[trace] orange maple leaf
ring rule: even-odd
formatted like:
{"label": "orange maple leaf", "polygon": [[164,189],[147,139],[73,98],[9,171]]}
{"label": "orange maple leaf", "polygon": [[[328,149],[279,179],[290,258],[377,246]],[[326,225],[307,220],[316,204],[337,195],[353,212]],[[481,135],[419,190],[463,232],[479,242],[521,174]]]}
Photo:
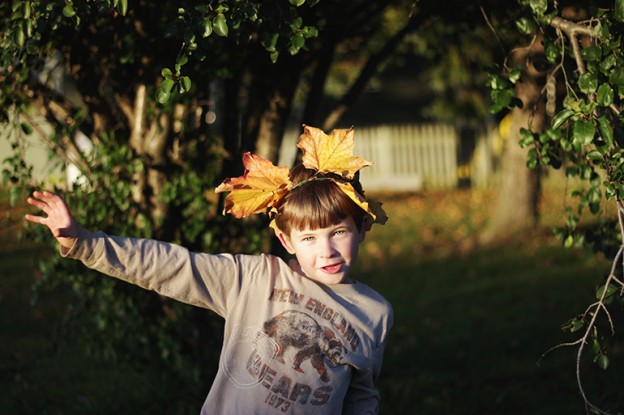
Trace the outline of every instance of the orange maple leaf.
{"label": "orange maple leaf", "polygon": [[230,192],[225,201],[224,213],[230,213],[238,219],[256,213],[266,212],[268,208],[273,206],[274,202],[281,199],[288,191],[290,186],[289,169],[283,166],[276,166],[270,161],[246,151],[243,158],[243,164],[246,172],[241,176],[234,178],[228,178],[216,188],[214,192]]}
{"label": "orange maple leaf", "polygon": [[347,179],[352,180],[356,172],[362,168],[373,164],[372,163],[360,157],[353,156],[354,142],[354,137],[353,128],[347,129],[334,129],[330,135],[326,135],[321,129],[304,125],[304,131],[296,146],[302,150],[302,163],[307,168],[315,169],[320,173],[330,173],[337,174]]}

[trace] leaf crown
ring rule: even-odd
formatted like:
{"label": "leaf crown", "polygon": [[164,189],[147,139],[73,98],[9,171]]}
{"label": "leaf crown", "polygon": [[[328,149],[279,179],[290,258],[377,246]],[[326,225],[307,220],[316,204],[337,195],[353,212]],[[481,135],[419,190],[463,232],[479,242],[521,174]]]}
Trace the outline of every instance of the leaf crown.
{"label": "leaf crown", "polygon": [[313,176],[296,184],[292,183],[290,179],[291,170],[283,166],[276,166],[270,161],[247,151],[243,156],[244,174],[238,177],[225,179],[215,190],[215,192],[230,192],[225,200],[224,214],[231,214],[237,218],[242,218],[253,214],[266,213],[270,216],[274,216],[290,191],[314,180],[331,180],[352,200],[372,218],[372,223],[384,224],[388,219],[379,202],[374,200],[366,200],[364,196],[354,188],[353,183],[357,173],[364,167],[372,165],[369,161],[353,155],[354,143],[353,129],[334,129],[330,135],[315,127],[303,125],[303,132],[297,144],[302,153],[301,165],[316,172]]}

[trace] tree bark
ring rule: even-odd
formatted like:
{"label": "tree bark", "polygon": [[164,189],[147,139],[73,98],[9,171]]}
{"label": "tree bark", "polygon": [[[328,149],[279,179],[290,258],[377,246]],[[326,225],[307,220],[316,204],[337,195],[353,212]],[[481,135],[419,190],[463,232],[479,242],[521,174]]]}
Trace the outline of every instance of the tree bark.
{"label": "tree bark", "polygon": [[524,68],[522,79],[516,86],[516,95],[523,103],[522,108],[515,108],[511,113],[512,119],[506,148],[501,161],[502,166],[498,193],[493,214],[485,230],[480,236],[479,242],[485,244],[507,237],[515,233],[524,231],[537,226],[539,215],[539,202],[541,190],[541,184],[539,167],[533,170],[527,168],[528,150],[520,147],[519,143],[521,127],[536,132],[543,131],[546,118],[544,104],[542,97],[542,90],[545,80],[544,73],[539,71],[534,64],[537,60],[542,59],[543,48],[538,38],[531,46],[517,50],[515,60],[523,64]]}

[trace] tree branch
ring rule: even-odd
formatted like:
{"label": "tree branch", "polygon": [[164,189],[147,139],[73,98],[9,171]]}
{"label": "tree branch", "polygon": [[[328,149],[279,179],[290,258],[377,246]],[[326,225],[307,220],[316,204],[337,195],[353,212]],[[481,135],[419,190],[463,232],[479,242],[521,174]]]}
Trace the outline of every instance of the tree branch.
{"label": "tree branch", "polygon": [[417,18],[410,18],[406,25],[387,41],[383,48],[370,57],[356,80],[348,91],[343,96],[332,112],[328,115],[323,123],[323,129],[326,131],[333,129],[362,92],[372,77],[377,73],[377,69],[394,51],[407,34],[416,29],[421,21],[426,18],[423,14],[419,13]]}

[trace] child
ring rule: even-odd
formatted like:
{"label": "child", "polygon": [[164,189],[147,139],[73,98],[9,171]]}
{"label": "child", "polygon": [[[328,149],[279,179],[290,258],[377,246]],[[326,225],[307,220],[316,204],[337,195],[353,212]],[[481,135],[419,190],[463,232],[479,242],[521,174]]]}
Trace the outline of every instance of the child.
{"label": "child", "polygon": [[274,166],[268,161],[247,153],[244,159],[246,171],[243,176],[226,180],[216,191],[229,191],[225,211],[239,217],[267,211],[274,219],[271,226],[285,249],[297,258],[288,264],[272,255],[195,254],[178,245],[152,240],[110,236],[100,232],[89,232],[78,225],[61,197],[49,192],[34,192],[28,203],[42,210],[47,216],[26,215],[27,220],[47,226],[60,244],[61,255],[80,260],[88,267],[189,304],[210,309],[225,318],[225,332],[218,373],[202,409],[202,414],[378,414],[379,396],[373,382],[379,374],[386,340],[392,323],[392,311],[390,303],[371,288],[353,279],[350,272],[357,257],[359,245],[373,221],[383,223],[386,218],[379,206],[365,200],[354,176],[360,168],[371,163],[351,155],[353,130],[336,130],[329,136],[312,127],[305,126],[298,145],[303,151],[302,165],[292,169]]}

